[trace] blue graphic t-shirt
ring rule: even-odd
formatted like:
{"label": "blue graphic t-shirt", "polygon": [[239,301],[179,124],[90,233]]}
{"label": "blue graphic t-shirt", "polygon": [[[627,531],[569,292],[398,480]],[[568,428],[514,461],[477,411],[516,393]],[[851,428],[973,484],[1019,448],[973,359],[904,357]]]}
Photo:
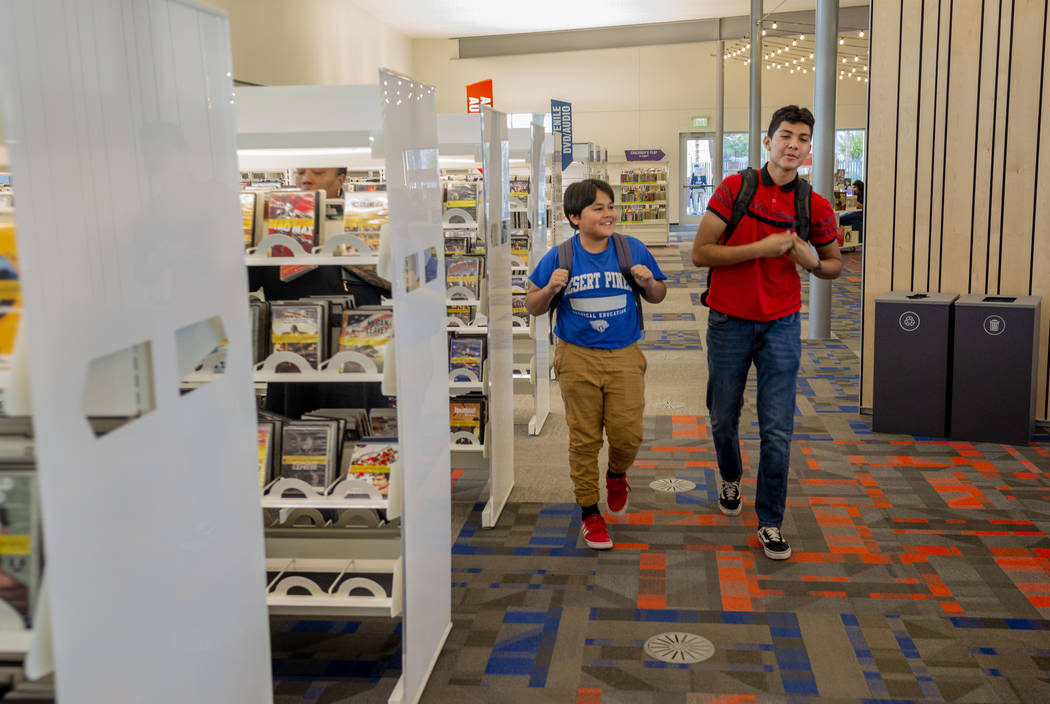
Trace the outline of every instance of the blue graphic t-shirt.
{"label": "blue graphic t-shirt", "polygon": [[[554,332],[557,337],[575,345],[594,348],[617,349],[630,345],[640,338],[638,311],[633,291],[621,272],[613,243],[609,241],[604,251],[593,255],[583,248],[577,233],[572,239],[573,247],[572,273],[555,317],[556,321]],[[649,250],[640,240],[627,236],[633,263],[647,266],[658,281],[666,279]],[[558,267],[556,247],[548,251],[529,277],[533,284],[541,288],[546,286],[554,270]]]}

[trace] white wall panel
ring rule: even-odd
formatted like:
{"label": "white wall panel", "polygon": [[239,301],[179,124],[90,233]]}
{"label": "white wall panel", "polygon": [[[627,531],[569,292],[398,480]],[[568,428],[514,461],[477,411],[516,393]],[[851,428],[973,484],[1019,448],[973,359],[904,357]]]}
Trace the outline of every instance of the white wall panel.
{"label": "white wall panel", "polygon": [[[243,259],[239,230],[228,25],[224,16],[176,0],[40,0],[28,3],[0,1],[0,106],[5,109],[12,170],[18,182],[18,229],[54,634],[58,697],[62,702],[164,702],[269,703],[271,694],[263,561]],[[79,395],[91,360],[146,341],[151,344],[156,410],[97,440],[82,415]],[[204,389],[179,397],[175,330],[215,316],[221,317],[230,342],[226,376]],[[131,383],[119,374],[113,385]]]}

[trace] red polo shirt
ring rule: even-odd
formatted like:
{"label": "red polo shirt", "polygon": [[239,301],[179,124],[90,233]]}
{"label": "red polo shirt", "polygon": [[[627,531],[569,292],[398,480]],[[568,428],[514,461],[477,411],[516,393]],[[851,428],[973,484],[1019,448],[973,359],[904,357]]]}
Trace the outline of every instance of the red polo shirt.
{"label": "red polo shirt", "polygon": [[[764,257],[729,266],[711,268],[707,303],[714,309],[731,316],[754,321],[771,321],[797,312],[801,309],[800,282],[796,264],[785,254],[778,257]],[[729,246],[745,245],[790,228],[785,225],[796,220],[794,192],[799,178],[783,186],[777,186],[763,165],[758,187],[747,216],[742,219],[729,241]],[[836,214],[825,198],[814,192],[811,197],[810,242],[819,248],[837,240]],[[710,200],[708,210],[727,223],[731,220],[734,201],[742,186],[742,175],[736,174],[724,179]],[[758,219],[752,215],[785,224],[778,226]]]}

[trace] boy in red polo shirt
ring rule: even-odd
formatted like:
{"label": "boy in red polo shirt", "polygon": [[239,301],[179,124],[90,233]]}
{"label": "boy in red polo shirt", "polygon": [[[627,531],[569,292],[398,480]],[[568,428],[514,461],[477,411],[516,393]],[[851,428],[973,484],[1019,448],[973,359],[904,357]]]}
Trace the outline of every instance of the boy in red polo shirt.
{"label": "boy in red polo shirt", "polygon": [[808,109],[791,105],[775,111],[763,141],[770,159],[761,169],[757,190],[746,214],[727,241],[722,241],[744,180],[740,174],[727,177],[718,187],[698,228],[691,255],[695,266],[711,267],[707,304],[711,307],[707,337],[709,377],[706,397],[722,483],[718,503],[723,514],[734,516],[741,512],[740,480],[743,474],[737,430],[749,368],[754,363],[758,379],[757,406],[760,429],[760,454],[755,502],[759,525],[758,537],[768,558],[781,560],[791,557],[791,549],[780,531],[785,507],[797,377],[801,353],[799,266],[821,279],[838,278],[842,268],[834,210],[825,198],[813,192],[810,201],[809,243],[796,235],[795,189],[799,178],[796,171],[810,153],[814,117]]}

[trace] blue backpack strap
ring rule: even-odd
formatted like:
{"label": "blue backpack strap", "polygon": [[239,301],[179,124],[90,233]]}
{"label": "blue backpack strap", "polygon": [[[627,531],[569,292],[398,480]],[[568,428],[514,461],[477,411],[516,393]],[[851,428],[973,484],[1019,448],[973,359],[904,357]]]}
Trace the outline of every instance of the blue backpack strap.
{"label": "blue backpack strap", "polygon": [[642,303],[641,288],[637,283],[631,273],[631,269],[633,266],[633,257],[630,250],[630,246],[626,236],[617,232],[613,232],[612,239],[615,249],[620,270],[626,280],[634,293],[638,312],[639,329],[644,331],[644,323],[642,309]]}
{"label": "blue backpack strap", "polygon": [[[556,256],[556,265],[555,269],[562,268],[568,269],[569,279],[571,278],[573,259],[573,239],[577,236],[576,235],[564,241],[558,245]],[[549,318],[549,339],[552,344],[555,336],[553,334],[555,312],[559,306],[564,296],[565,288],[564,288],[552,297],[548,312]]]}

